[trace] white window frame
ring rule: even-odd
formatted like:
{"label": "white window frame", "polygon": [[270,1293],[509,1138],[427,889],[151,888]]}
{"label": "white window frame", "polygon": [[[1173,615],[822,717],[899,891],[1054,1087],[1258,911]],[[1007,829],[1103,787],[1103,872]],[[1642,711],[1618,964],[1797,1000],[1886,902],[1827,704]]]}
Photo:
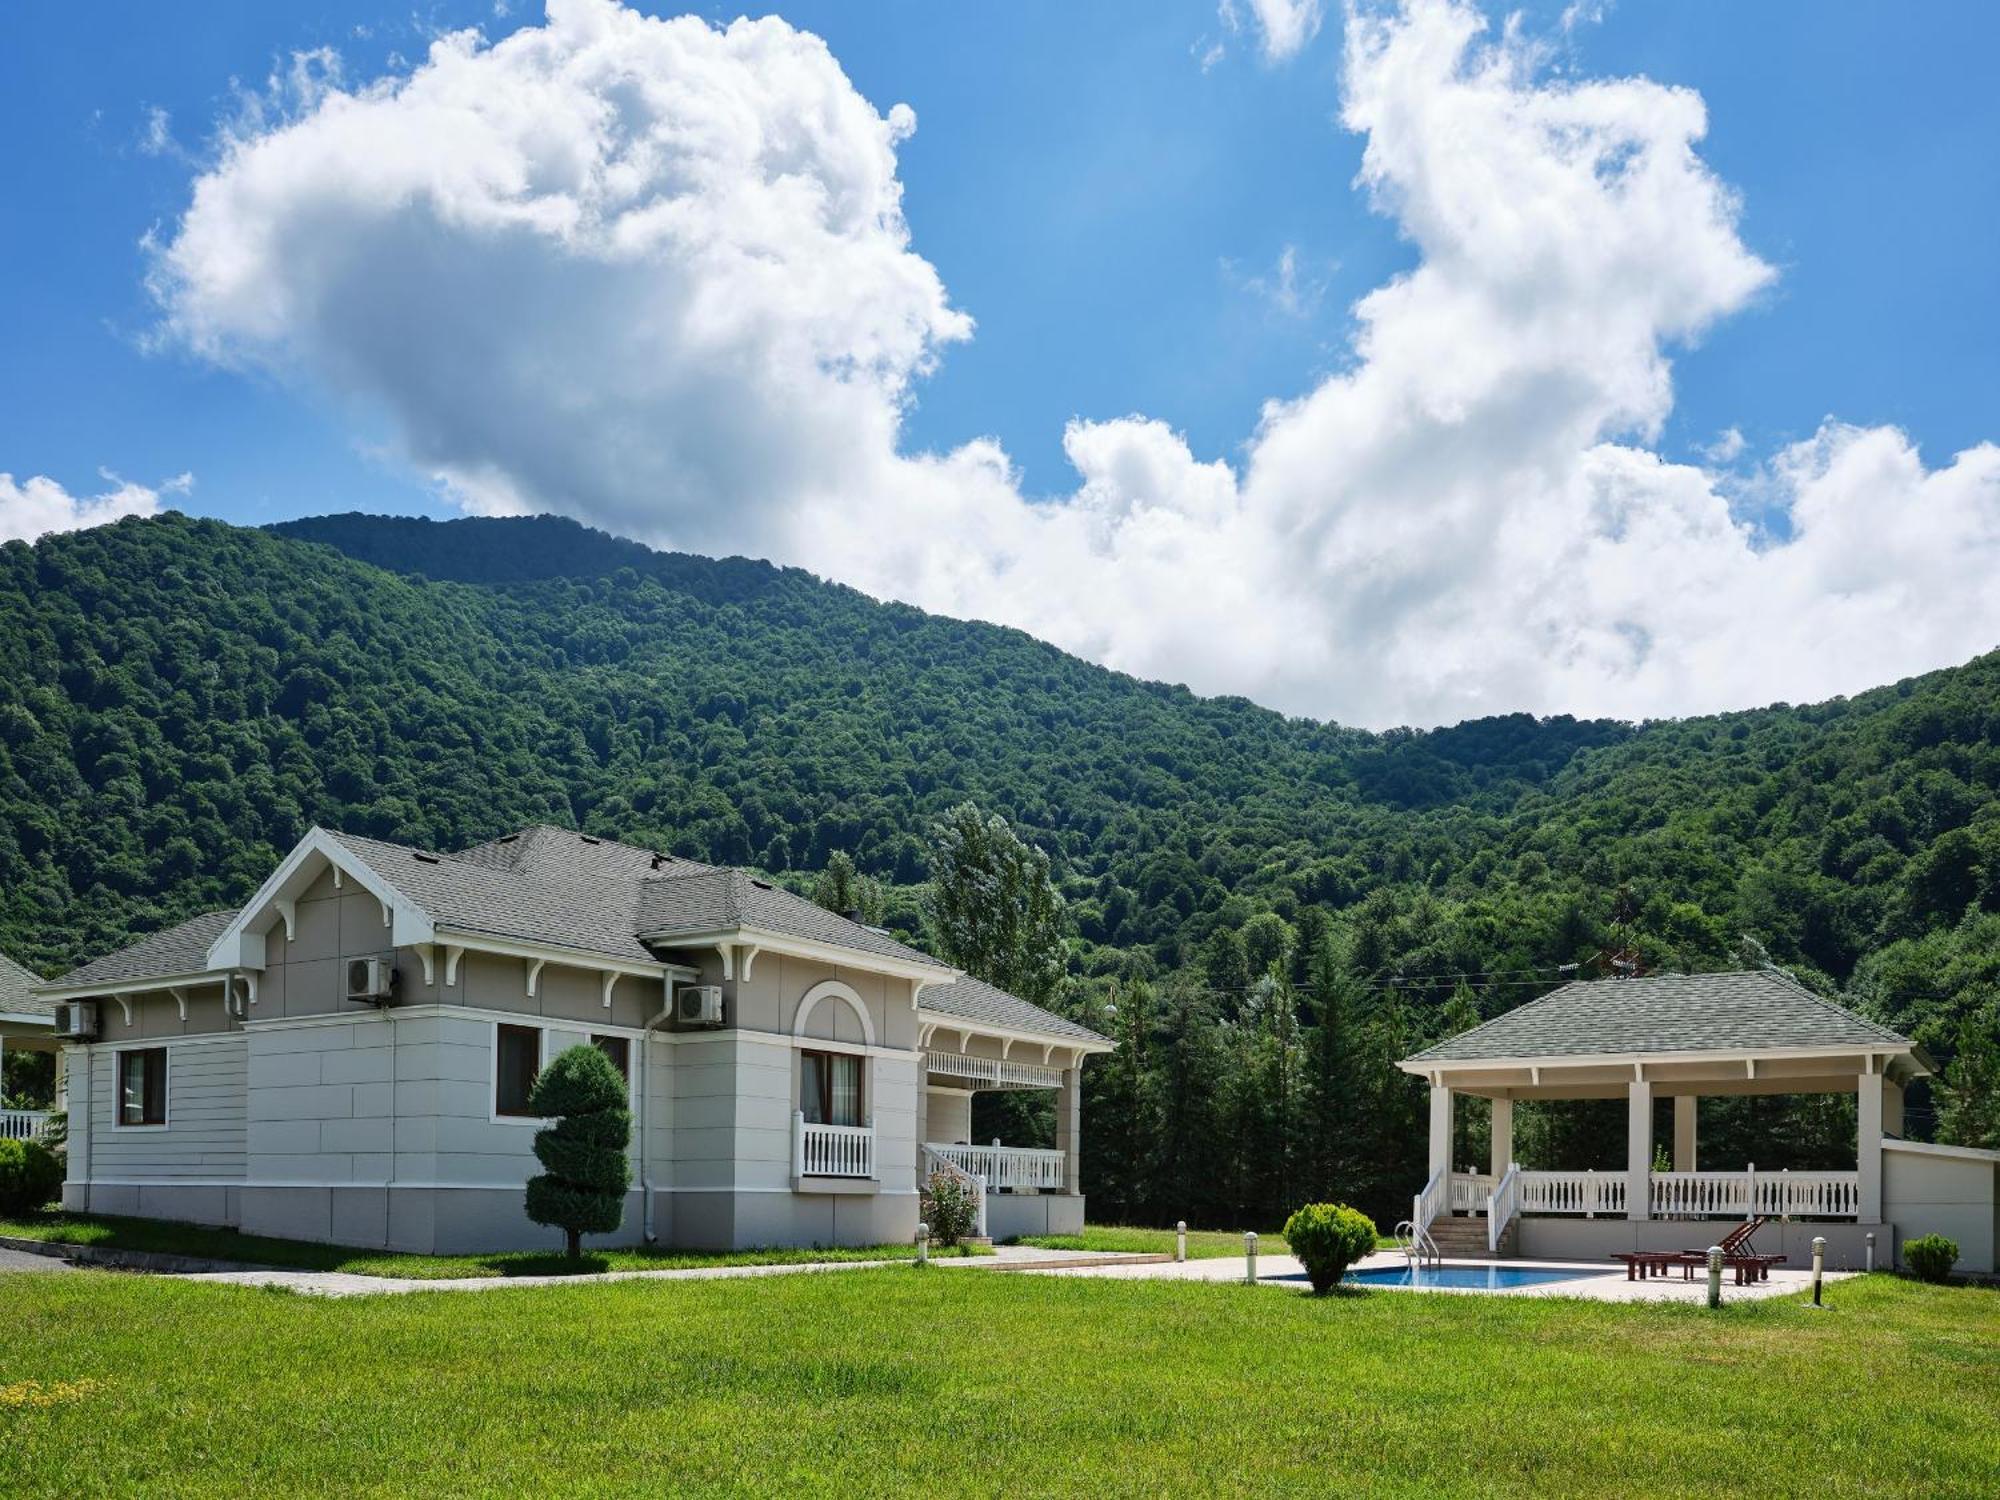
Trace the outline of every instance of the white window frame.
{"label": "white window frame", "polygon": [[547,1055],[549,1028],[526,1018],[519,1020],[493,1020],[489,1034],[489,1072],[488,1089],[489,1117],[492,1123],[501,1125],[539,1127],[544,1123],[539,1116],[502,1113],[498,1109],[498,1044],[500,1027],[508,1026],[535,1031],[538,1039],[536,1057],[537,1074],[547,1066]]}
{"label": "white window frame", "polygon": [[861,1128],[873,1128],[875,1111],[877,1079],[876,1056],[883,1049],[867,1044],[858,1044],[811,1038],[787,1038],[792,1047],[791,1078],[792,1108],[797,1113],[803,1113],[803,1054],[809,1052],[857,1056],[861,1058],[863,1121]]}
{"label": "white window frame", "polygon": [[[121,1044],[112,1048],[111,1111],[111,1123],[114,1130],[126,1132],[158,1132],[170,1128],[173,1091],[171,1083],[172,1049],[165,1038]],[[157,1124],[132,1124],[123,1121],[123,1056],[128,1053],[158,1050],[163,1054],[162,1081],[162,1121]]]}

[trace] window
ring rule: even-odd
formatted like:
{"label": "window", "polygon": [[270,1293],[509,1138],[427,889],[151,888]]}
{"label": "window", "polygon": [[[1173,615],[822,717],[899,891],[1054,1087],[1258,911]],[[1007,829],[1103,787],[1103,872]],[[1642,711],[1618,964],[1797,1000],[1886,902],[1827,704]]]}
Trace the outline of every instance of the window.
{"label": "window", "polygon": [[129,1050],[118,1054],[119,1079],[118,1122],[121,1126],[162,1126],[166,1125],[167,1051],[163,1047]]}
{"label": "window", "polygon": [[529,1098],[540,1068],[541,1030],[532,1027],[503,1024],[496,1027],[495,1090],[495,1115],[530,1117]]}
{"label": "window", "polygon": [[591,1043],[603,1053],[629,1085],[631,1079],[630,1060],[630,1039],[622,1036],[606,1035],[593,1035]]}
{"label": "window", "polygon": [[808,1123],[856,1126],[863,1124],[862,1057],[853,1054],[804,1051],[801,1055],[801,1108]]}

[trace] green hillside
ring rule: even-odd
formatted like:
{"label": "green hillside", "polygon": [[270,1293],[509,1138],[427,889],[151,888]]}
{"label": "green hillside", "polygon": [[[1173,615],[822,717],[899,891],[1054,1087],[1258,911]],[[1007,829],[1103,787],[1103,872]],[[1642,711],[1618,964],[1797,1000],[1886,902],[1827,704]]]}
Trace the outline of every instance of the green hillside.
{"label": "green hillside", "polygon": [[1545,991],[1558,966],[1630,945],[1652,966],[1726,966],[1746,933],[1811,980],[1909,1028],[1949,1058],[1964,1018],[1993,995],[2000,962],[2000,655],[1835,702],[1644,725],[1507,716],[1434,731],[1367,734],[1103,671],[1014,631],[941,618],[761,563],[656,553],[555,519],[427,522],[339,515],[258,531],[172,515],[0,548],[0,947],[47,973],[195,909],[241,900],[312,822],[449,849],[537,819],[802,878],[841,849],[892,887],[891,921],[916,937],[929,821],[967,797],[1006,816],[1053,857],[1074,919],[1074,1004],[1108,1026],[1131,1020],[1102,1009],[1113,984],[1152,979],[1160,1047],[1203,1034],[1189,1067],[1241,1071],[1226,1055],[1265,1025],[1271,964],[1322,999],[1337,972],[1381,1052]]}

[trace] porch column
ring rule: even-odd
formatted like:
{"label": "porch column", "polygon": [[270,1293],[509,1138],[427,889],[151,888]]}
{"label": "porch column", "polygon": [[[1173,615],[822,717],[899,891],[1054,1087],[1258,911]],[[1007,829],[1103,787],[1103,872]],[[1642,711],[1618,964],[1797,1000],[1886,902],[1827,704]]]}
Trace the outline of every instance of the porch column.
{"label": "porch column", "polygon": [[1858,1218],[1861,1223],[1878,1223],[1881,1219],[1882,1184],[1882,1140],[1884,1079],[1874,1071],[1871,1058],[1869,1070],[1859,1076],[1857,1122]]}
{"label": "porch column", "polygon": [[1636,1078],[1628,1083],[1628,1152],[1627,1219],[1644,1220],[1649,1219],[1650,1177],[1652,1161],[1652,1091],[1650,1082],[1642,1078]]}
{"label": "porch column", "polygon": [[1491,1102],[1490,1139],[1490,1171],[1496,1182],[1505,1174],[1513,1160],[1513,1100],[1509,1097],[1495,1097]]}
{"label": "porch column", "polygon": [[1693,1172],[1697,1170],[1697,1097],[1692,1095],[1677,1095],[1674,1099],[1674,1113],[1672,1170],[1676,1172]]}
{"label": "porch column", "polygon": [[1072,1196],[1080,1193],[1080,1072],[1077,1067],[1062,1069],[1057,1101],[1056,1122],[1057,1147],[1064,1153],[1064,1191]]}
{"label": "porch column", "polygon": [[1453,1094],[1449,1087],[1439,1084],[1432,1084],[1430,1092],[1428,1179],[1450,1170],[1450,1158],[1452,1146]]}

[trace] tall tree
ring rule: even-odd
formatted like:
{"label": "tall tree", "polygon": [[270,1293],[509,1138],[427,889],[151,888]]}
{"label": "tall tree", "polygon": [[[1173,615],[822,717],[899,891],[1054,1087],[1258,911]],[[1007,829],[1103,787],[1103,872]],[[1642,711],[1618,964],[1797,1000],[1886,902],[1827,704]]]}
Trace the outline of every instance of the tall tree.
{"label": "tall tree", "polygon": [[881,926],[885,910],[885,896],[878,882],[859,873],[850,855],[845,850],[833,852],[813,886],[811,896],[816,904],[829,911],[852,917],[869,926]]}
{"label": "tall tree", "polygon": [[1041,1005],[1054,1000],[1062,987],[1066,964],[1064,904],[1052,881],[1048,856],[1020,839],[1003,817],[986,815],[968,801],[952,809],[935,827],[932,856],[933,882],[929,906],[931,929],[941,955],[950,963],[995,986]]}
{"label": "tall tree", "polygon": [[2000,1148],[2000,1001],[1990,1001],[1962,1021],[1957,1034],[1956,1054],[1946,1069],[1942,1087],[1938,1091],[1938,1137],[1946,1143],[1985,1148]]}

